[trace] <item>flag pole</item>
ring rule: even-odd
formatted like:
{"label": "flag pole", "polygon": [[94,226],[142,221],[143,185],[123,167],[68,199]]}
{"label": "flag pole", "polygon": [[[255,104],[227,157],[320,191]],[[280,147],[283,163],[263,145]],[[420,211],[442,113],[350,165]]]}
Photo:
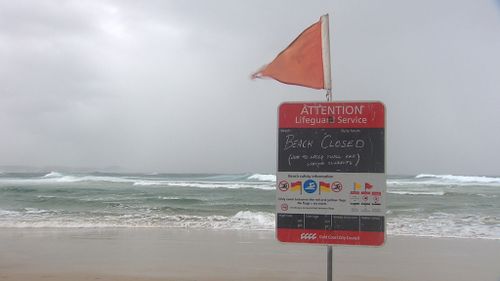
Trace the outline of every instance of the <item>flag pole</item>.
{"label": "flag pole", "polygon": [[324,14],[326,15],[321,16],[321,22],[322,56],[323,65],[324,83],[324,88],[327,91],[326,96],[327,103],[332,100],[332,91],[331,68],[330,52],[329,19],[329,14]]}
{"label": "flag pole", "polygon": [[[326,91],[326,98],[327,102],[331,102],[332,98],[332,90],[331,71],[330,48],[329,25],[329,15],[328,14],[321,16],[321,25],[322,53],[324,81],[324,87]],[[331,245],[327,245],[327,281],[333,281],[332,267],[333,259],[333,250]]]}

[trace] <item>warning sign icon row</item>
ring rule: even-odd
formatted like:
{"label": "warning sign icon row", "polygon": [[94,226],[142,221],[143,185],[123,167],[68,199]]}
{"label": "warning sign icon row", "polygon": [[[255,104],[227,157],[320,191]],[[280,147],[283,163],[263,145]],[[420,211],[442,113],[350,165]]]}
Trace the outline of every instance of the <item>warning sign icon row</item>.
{"label": "warning sign icon row", "polygon": [[381,205],[381,196],[382,196],[381,192],[366,192],[351,191],[350,196],[350,204],[353,205]]}
{"label": "warning sign icon row", "polygon": [[[307,194],[335,192],[341,192],[344,188],[344,184],[339,181],[330,181],[320,180],[308,179],[304,181],[300,180],[290,182],[286,180],[279,181],[278,185],[278,189],[282,192],[297,192],[301,194]],[[362,182],[352,182],[352,191],[359,191],[364,190],[365,192],[371,190],[375,187],[372,183],[368,182],[360,183]]]}

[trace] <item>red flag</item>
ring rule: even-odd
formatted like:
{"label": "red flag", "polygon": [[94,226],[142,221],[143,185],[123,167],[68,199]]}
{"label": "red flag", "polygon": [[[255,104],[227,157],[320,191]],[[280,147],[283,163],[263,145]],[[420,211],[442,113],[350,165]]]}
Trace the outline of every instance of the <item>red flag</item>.
{"label": "red flag", "polygon": [[305,30],[285,49],[270,63],[252,75],[252,79],[265,77],[269,77],[283,83],[318,89],[331,89],[330,77],[328,15],[323,15],[320,20],[309,27]]}

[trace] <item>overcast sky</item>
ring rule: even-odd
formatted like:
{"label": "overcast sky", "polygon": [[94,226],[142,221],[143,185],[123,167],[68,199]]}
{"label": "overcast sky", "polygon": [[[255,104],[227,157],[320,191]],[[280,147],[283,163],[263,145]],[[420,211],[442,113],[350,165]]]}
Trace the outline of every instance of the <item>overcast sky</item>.
{"label": "overcast sky", "polygon": [[387,173],[392,174],[419,174],[500,175],[500,0],[470,1],[403,1],[399,0],[333,1],[179,1],[22,1],[0,1],[0,166],[13,165],[39,167],[65,166],[74,168],[83,167],[102,170],[115,166],[127,171],[146,172],[251,172],[274,173],[276,164],[277,106],[284,101],[325,101],[323,91],[285,85],[271,80],[249,80],[251,73],[270,61],[304,29],[318,20],[322,14],[329,13],[331,25],[334,100],[380,100],[387,105]]}

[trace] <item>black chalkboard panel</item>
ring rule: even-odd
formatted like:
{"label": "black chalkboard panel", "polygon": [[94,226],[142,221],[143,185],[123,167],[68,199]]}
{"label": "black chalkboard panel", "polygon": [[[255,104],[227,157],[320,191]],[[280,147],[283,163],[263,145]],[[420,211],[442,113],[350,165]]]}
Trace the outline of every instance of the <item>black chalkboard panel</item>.
{"label": "black chalkboard panel", "polygon": [[294,214],[278,213],[277,216],[277,228],[283,228],[300,229],[304,228],[304,214]]}
{"label": "black chalkboard panel", "polygon": [[340,215],[334,215],[333,218],[333,229],[336,230],[357,231],[361,230],[360,229],[360,217],[358,216],[346,215],[348,216]]}
{"label": "black chalkboard panel", "polygon": [[305,214],[293,214],[277,213],[277,228],[298,229],[314,229],[329,230],[352,231],[359,231],[380,232],[384,231],[384,216],[364,216],[342,215],[327,215]]}
{"label": "black chalkboard panel", "polygon": [[292,129],[280,128],[278,138],[278,171],[283,172],[333,172],[356,173],[385,173],[384,128],[358,128],[354,129],[322,128],[294,128]]}
{"label": "black chalkboard panel", "polygon": [[331,230],[332,228],[332,216],[330,215],[323,215],[309,214],[305,214],[305,228],[308,229],[314,229]]}
{"label": "black chalkboard panel", "polygon": [[378,216],[360,216],[360,230],[363,231],[384,232],[384,217]]}

